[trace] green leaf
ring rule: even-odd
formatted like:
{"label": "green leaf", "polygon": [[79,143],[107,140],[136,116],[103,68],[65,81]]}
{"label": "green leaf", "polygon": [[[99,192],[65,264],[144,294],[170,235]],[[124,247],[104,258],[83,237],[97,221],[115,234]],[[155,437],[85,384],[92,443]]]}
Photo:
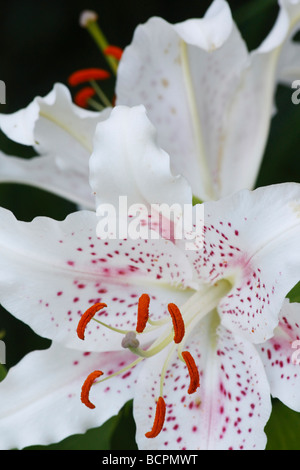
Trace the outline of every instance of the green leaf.
{"label": "green leaf", "polygon": [[6,367],[2,364],[0,364],[0,382],[4,379],[7,373],[7,371]]}
{"label": "green leaf", "polygon": [[66,438],[59,443],[53,444],[46,446],[31,446],[26,448],[25,450],[110,450],[110,444],[111,436],[115,429],[117,422],[117,417],[113,417],[105,423],[100,427],[91,429],[84,434],[77,434]]}
{"label": "green leaf", "polygon": [[61,442],[45,446],[38,445],[25,448],[25,450],[136,450],[137,448],[135,441],[135,425],[132,413],[132,401],[128,401],[120,411],[118,415],[113,417],[110,419],[100,427],[91,429],[84,434],[78,434],[70,436],[61,441]]}
{"label": "green leaf", "polygon": [[288,408],[279,401],[274,399],[272,413],[270,419],[265,429],[268,439],[266,450],[300,450],[300,413],[294,411]]}
{"label": "green leaf", "polygon": [[300,304],[300,281],[289,293],[287,297],[289,298],[291,302],[299,302]]}
{"label": "green leaf", "polygon": [[114,431],[112,435],[111,444],[111,450],[137,450],[137,446],[135,440],[135,436],[136,428],[134,420],[132,411],[133,407],[133,402],[129,400],[120,411],[118,415],[118,421]]}

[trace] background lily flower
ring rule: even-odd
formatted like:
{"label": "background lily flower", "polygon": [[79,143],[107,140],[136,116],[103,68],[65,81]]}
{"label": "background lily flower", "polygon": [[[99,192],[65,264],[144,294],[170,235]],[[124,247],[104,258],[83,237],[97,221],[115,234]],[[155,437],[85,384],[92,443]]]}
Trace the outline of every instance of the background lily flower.
{"label": "background lily flower", "polygon": [[33,147],[39,156],[29,159],[25,159],[6,155],[0,151],[0,182],[15,182],[32,185],[55,193],[81,205],[86,208],[94,208],[94,202],[88,182],[89,169],[88,164],[91,152],[94,133],[97,123],[107,118],[111,109],[107,108],[100,112],[89,111],[81,108],[73,103],[70,92],[64,84],[56,84],[47,96],[35,98],[27,107],[11,114],[0,114],[0,128],[8,137],[16,142]]}
{"label": "background lily flower", "polygon": [[[299,2],[282,1],[277,21],[269,35],[257,49],[249,53],[245,44],[232,18],[229,6],[224,0],[215,0],[203,19],[192,19],[172,25],[161,18],[152,18],[145,24],[137,28],[131,45],[127,47],[119,65],[116,88],[117,104],[133,105],[144,104],[151,120],[158,131],[159,145],[172,156],[171,167],[172,173],[184,175],[191,185],[194,196],[201,200],[216,199],[243,188],[253,188],[257,177],[269,131],[274,105],[274,94],[278,82],[290,84],[289,80],[296,79],[299,68],[299,47],[291,40],[299,26]],[[8,115],[0,115],[0,127],[7,136],[17,142],[32,146],[43,159],[24,160],[0,153],[1,168],[0,181],[26,183],[53,192],[87,208],[93,208],[93,203],[87,178],[87,158],[93,151],[92,138],[96,123],[109,117],[110,108],[98,113],[81,109],[72,103],[68,90],[58,83],[45,98],[36,98],[27,108]]]}
{"label": "background lily flower", "polygon": [[[116,385],[105,381],[91,390],[91,401],[105,401],[112,414],[130,397],[136,398],[136,416],[140,448],[225,448],[236,446],[247,448],[261,448],[266,444],[263,429],[270,412],[270,393],[263,366],[253,343],[261,343],[272,337],[285,296],[300,278],[298,245],[300,228],[299,208],[300,190],[298,184],[284,184],[259,189],[253,192],[245,191],[219,201],[205,203],[205,237],[203,251],[185,251],[180,244],[176,245],[167,240],[101,240],[96,237],[96,212],[81,211],[70,215],[61,223],[41,216],[28,223],[18,221],[9,211],[2,209],[0,220],[0,300],[2,305],[15,316],[28,324],[39,334],[73,351],[66,354],[66,360],[59,363],[60,368],[82,361],[81,366],[58,376],[56,381],[58,346],[51,351],[36,352],[10,372],[0,386],[2,403],[0,423],[6,429],[13,425],[13,430],[1,433],[3,445],[28,445],[32,437],[40,440],[32,443],[46,443],[70,433],[70,425],[62,425],[62,408],[67,407],[66,419],[74,412],[77,418],[73,432],[80,432],[97,422],[96,418],[88,419],[86,413],[75,413],[79,402],[72,398],[72,388],[77,386],[88,366],[102,367],[105,379],[117,372],[116,365],[121,367],[121,374]],[[138,299],[145,291],[150,297],[150,326],[138,336],[140,347],[128,345],[131,354],[124,355],[122,339],[137,327]],[[105,302],[107,306],[94,317],[101,324],[89,323],[85,331],[85,340],[81,341],[75,334],[77,324],[85,309],[98,302]],[[160,395],[166,402],[166,424],[155,439],[140,437],[151,430],[156,400]],[[46,368],[50,374],[35,388],[35,378],[28,377],[28,368],[45,360],[50,361]],[[179,306],[185,329],[179,342],[175,341],[176,326],[169,313],[170,302]],[[187,389],[196,367],[199,371],[200,385],[189,398],[183,399],[183,386]],[[191,373],[180,359],[184,351],[189,351],[196,363]],[[45,428],[43,433],[40,419],[45,420],[48,411],[51,415],[51,433]],[[27,432],[20,425],[16,431],[15,423],[30,416]],[[25,374],[31,385],[24,389],[18,378]],[[91,361],[82,358],[85,351],[92,352]],[[21,386],[20,408],[14,408]],[[212,402],[213,390],[218,390],[218,402]],[[111,397],[112,406],[104,399],[114,387]],[[120,350],[124,356],[125,365],[119,365]],[[57,434],[53,410],[58,410]],[[117,398],[123,387],[127,389],[124,398]],[[133,359],[132,352],[137,358],[129,369],[127,362]],[[108,410],[98,420],[107,419]],[[28,408],[28,396],[33,397]],[[44,397],[46,387],[49,395]]]}
{"label": "background lily flower", "polygon": [[290,303],[287,299],[283,305],[279,318],[279,324],[274,331],[274,335],[269,340],[262,344],[257,346],[257,348],[263,362],[271,389],[272,396],[277,398],[291,408],[299,412],[300,410],[300,403],[299,388],[300,384],[299,365],[300,328],[299,323],[300,307],[299,303]]}
{"label": "background lily flower", "polygon": [[146,108],[150,119],[157,129],[159,145],[171,155],[171,167],[174,174],[182,174],[190,183],[194,195],[202,200],[217,199],[240,189],[254,187],[264,152],[274,108],[274,93],[279,82],[298,78],[300,54],[299,46],[291,40],[300,25],[300,2],[286,0],[279,2],[280,10],[276,23],[270,33],[258,48],[249,53],[245,44],[232,18],[228,3],[223,0],[214,0],[203,19],[192,19],[173,25],[159,17],[154,17],[136,29],[131,45],[125,48],[119,67],[116,88],[117,104],[132,106],[142,103]]}

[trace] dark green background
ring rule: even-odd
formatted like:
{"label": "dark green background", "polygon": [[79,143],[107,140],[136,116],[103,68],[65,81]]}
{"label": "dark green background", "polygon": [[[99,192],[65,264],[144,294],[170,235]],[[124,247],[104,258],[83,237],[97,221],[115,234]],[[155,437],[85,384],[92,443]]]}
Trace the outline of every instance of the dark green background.
{"label": "dark green background", "polygon": [[[135,27],[152,16],[160,16],[171,22],[176,22],[193,17],[201,17],[211,2],[204,0],[161,1],[75,0],[71,1],[53,0],[49,1],[35,0],[2,0],[0,11],[0,79],[6,81],[7,105],[1,105],[0,112],[9,113],[26,106],[36,95],[47,95],[55,82],[67,83],[67,77],[73,71],[80,68],[106,65],[97,48],[85,30],[79,27],[78,18],[82,9],[93,9],[98,12],[100,24],[110,42],[123,48],[130,43]],[[263,185],[287,181],[300,181],[299,137],[300,119],[300,107],[291,103],[291,88],[279,86],[276,95],[277,114],[273,120],[262,166],[257,185]],[[62,220],[67,214],[76,209],[72,204],[44,191],[20,185],[6,184],[0,186],[0,205],[12,210],[20,220],[29,220],[38,215],[45,215]],[[88,431],[86,435],[69,437],[61,443],[48,447],[52,449],[135,449],[134,433],[135,428],[131,413],[131,402],[122,409],[118,417],[114,417],[101,428]],[[257,47],[270,29],[278,13],[277,1],[272,0],[229,1],[235,19],[250,50]],[[38,337],[27,326],[16,320],[0,307],[0,331],[4,331],[7,350],[7,368],[14,366],[29,350],[49,347],[49,341]],[[275,400],[273,412],[266,429],[269,438],[268,449],[300,449],[300,415],[287,409]],[[25,148],[10,141],[0,133],[0,148],[8,153],[29,157],[35,154],[31,148]],[[300,301],[300,288],[295,288],[291,295],[291,299]]]}

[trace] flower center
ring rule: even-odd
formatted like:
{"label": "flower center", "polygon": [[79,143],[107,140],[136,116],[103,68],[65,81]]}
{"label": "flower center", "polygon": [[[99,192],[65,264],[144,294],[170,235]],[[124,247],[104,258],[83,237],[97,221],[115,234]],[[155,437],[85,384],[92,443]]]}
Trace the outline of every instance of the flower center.
{"label": "flower center", "polygon": [[[196,324],[210,312],[216,308],[221,298],[228,293],[228,281],[221,281],[215,285],[194,293],[180,309],[175,303],[168,303],[169,317],[156,321],[151,320],[149,312],[150,298],[148,294],[142,294],[138,300],[136,331],[120,330],[104,323],[94,317],[97,312],[107,305],[103,303],[98,303],[89,308],[82,316],[78,324],[77,331],[78,337],[83,340],[86,326],[92,319],[103,326],[123,335],[121,345],[136,355],[137,359],[127,366],[107,377],[97,380],[104,373],[100,371],[94,371],[87,378],[82,386],[81,401],[89,408],[96,407],[89,401],[89,393],[93,384],[102,382],[122,373],[135,366],[140,362],[159,353],[168,346],[172,345],[161,370],[159,395],[156,405],[156,411],[152,430],[145,434],[147,438],[156,438],[163,428],[165,416],[166,405],[163,396],[163,389],[166,372],[171,357],[176,349],[179,359],[185,363],[190,379],[188,394],[193,394],[200,386],[200,375],[194,359],[191,353],[184,349],[187,338],[194,329]],[[150,347],[143,349],[137,336],[141,338],[144,333],[157,329],[166,326],[163,333],[154,340]]]}

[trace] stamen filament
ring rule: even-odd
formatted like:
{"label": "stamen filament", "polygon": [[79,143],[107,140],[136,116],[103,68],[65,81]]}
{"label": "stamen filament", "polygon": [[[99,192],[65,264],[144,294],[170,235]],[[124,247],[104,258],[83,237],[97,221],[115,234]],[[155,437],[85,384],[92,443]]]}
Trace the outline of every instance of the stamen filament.
{"label": "stamen filament", "polygon": [[103,371],[97,370],[88,375],[82,387],[81,392],[81,399],[82,403],[86,405],[89,408],[94,410],[95,406],[89,399],[89,393],[95,379],[102,375],[103,375]]}
{"label": "stamen filament", "polygon": [[174,342],[177,344],[181,342],[184,336],[185,332],[185,327],[183,319],[180,311],[176,304],[171,303],[167,306],[172,319],[174,331]]}
{"label": "stamen filament", "polygon": [[149,310],[150,298],[148,294],[142,294],[139,299],[138,304],[137,321],[136,332],[141,334],[144,330],[146,326],[149,316]]}
{"label": "stamen filament", "polygon": [[182,351],[182,356],[187,366],[189,372],[190,378],[190,383],[188,391],[188,394],[191,394],[195,392],[200,385],[200,379],[198,370],[196,364],[192,355],[187,351]]}
{"label": "stamen filament", "polygon": [[107,55],[113,56],[116,60],[120,61],[123,53],[123,51],[120,47],[112,45],[110,45],[103,50],[104,54]]}
{"label": "stamen filament", "polygon": [[84,335],[86,327],[89,322],[94,316],[98,311],[108,306],[104,303],[96,303],[88,309],[86,311],[82,316],[79,321],[77,328],[77,334],[79,338],[80,339],[84,340],[85,336]]}
{"label": "stamen filament", "polygon": [[96,93],[96,91],[91,87],[84,87],[84,88],[77,92],[74,98],[74,102],[79,106],[85,108],[89,107],[88,106],[88,103],[91,97],[92,98]]}
{"label": "stamen filament", "polygon": [[96,383],[100,383],[104,382],[109,379],[113,377],[117,376],[127,371],[132,368],[144,359],[140,357],[138,358],[127,366],[108,376],[96,382]]}
{"label": "stamen filament", "polygon": [[106,107],[111,107],[112,105],[112,104],[106,95],[100,87],[94,80],[90,80],[90,83],[95,92]]}
{"label": "stamen filament", "polygon": [[149,317],[148,322],[151,326],[157,327],[156,328],[164,325],[169,322],[169,318],[167,317],[165,318],[163,318],[159,320],[151,320]]}
{"label": "stamen filament", "polygon": [[94,321],[111,330],[118,333],[125,334],[125,335],[131,331],[129,330],[125,330],[116,328],[103,322],[98,319],[93,318],[93,322]]}
{"label": "stamen filament", "polygon": [[170,348],[170,351],[169,351],[165,361],[161,372],[160,383],[160,395],[163,396],[163,391],[164,381],[168,365],[169,365],[170,359],[176,348],[175,344],[174,346]]}
{"label": "stamen filament", "polygon": [[85,26],[88,31],[94,40],[96,44],[99,48],[114,73],[115,74],[116,74],[118,65],[118,61],[111,55],[105,54],[104,50],[105,51],[109,45],[109,44],[106,38],[100,28],[97,22],[98,21],[88,21]]}
{"label": "stamen filament", "polygon": [[91,98],[89,98],[88,101],[89,106],[92,108],[94,108],[95,111],[102,111],[105,107],[93,99]]}
{"label": "stamen filament", "polygon": [[164,400],[162,396],[161,395],[158,399],[156,408],[156,412],[152,430],[146,433],[145,436],[148,438],[155,438],[161,431],[162,430],[165,418],[166,409],[166,405]]}

